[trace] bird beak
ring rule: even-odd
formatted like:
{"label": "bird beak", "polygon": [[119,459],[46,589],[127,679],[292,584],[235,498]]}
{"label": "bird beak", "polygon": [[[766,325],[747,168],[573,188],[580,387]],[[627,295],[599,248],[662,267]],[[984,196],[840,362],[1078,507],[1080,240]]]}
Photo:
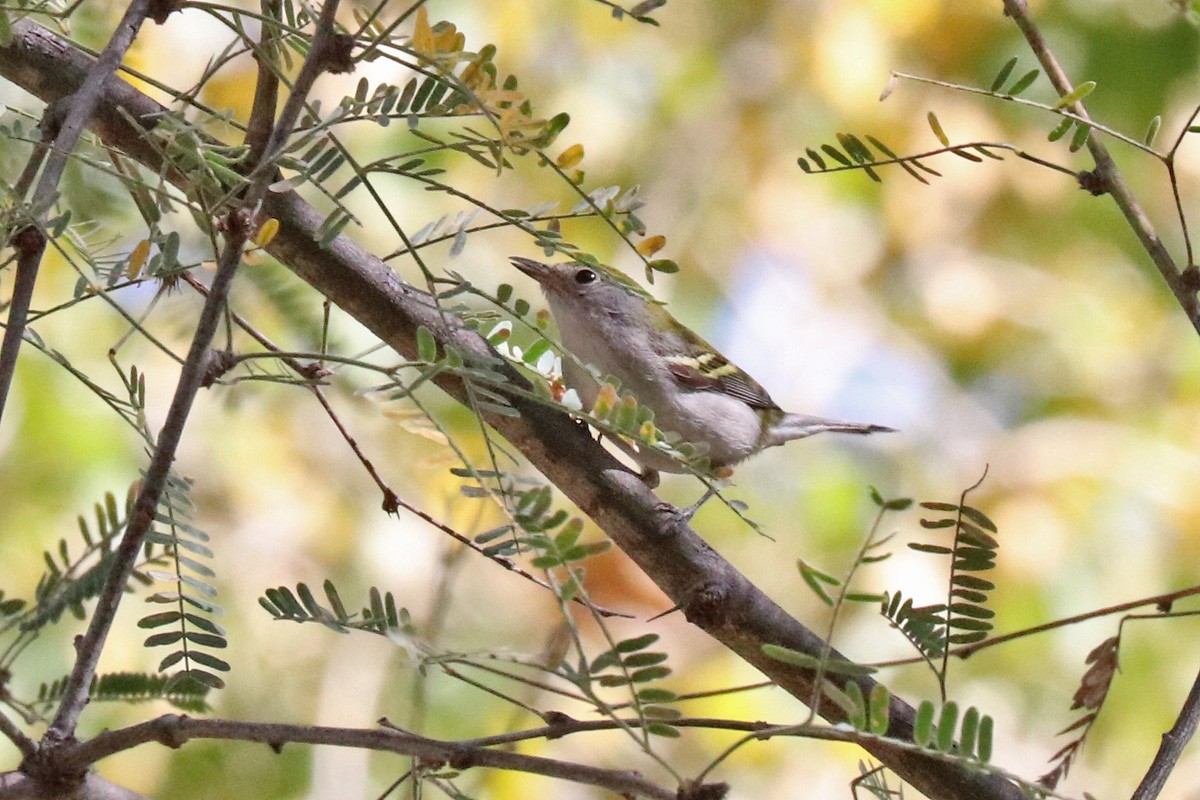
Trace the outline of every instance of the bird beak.
{"label": "bird beak", "polygon": [[521,271],[541,284],[546,282],[551,276],[554,273],[548,265],[529,259],[521,257],[510,257],[511,263]]}

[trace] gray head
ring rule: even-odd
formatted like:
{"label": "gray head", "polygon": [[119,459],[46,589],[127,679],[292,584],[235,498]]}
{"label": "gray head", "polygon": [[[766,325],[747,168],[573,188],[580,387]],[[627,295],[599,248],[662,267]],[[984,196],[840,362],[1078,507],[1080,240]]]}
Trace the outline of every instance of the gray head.
{"label": "gray head", "polygon": [[627,278],[610,270],[573,262],[554,264],[547,264],[520,257],[511,257],[512,264],[538,282],[560,326],[566,321],[579,322],[586,319],[600,325],[612,322],[616,319],[628,321],[634,315],[647,315],[649,303],[655,302]]}

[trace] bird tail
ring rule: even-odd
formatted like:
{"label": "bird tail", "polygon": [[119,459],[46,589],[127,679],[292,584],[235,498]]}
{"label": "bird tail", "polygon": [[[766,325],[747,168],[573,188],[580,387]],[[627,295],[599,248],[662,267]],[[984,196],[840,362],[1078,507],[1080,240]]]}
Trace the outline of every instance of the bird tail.
{"label": "bird tail", "polygon": [[774,446],[789,441],[827,432],[865,435],[875,433],[895,432],[896,429],[882,425],[839,420],[799,414],[787,413],[777,423],[771,426],[766,446]]}

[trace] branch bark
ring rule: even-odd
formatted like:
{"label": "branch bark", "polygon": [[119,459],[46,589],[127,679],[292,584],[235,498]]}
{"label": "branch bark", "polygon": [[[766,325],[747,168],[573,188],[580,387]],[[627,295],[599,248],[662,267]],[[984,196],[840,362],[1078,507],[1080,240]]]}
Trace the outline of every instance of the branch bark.
{"label": "branch bark", "polygon": [[[812,673],[765,657],[761,647],[769,642],[818,657],[825,651],[822,640],[779,607],[693,532],[642,483],[565,415],[515,395],[510,399],[519,416],[487,416],[486,421],[519,450],[644,570],[696,624],[804,703],[816,697]],[[430,329],[441,342],[467,355],[494,358],[481,336],[443,314],[431,296],[402,280],[379,259],[342,234],[322,250],[314,237],[324,218],[294,193],[268,195],[263,210],[282,224],[269,249],[274,256],[406,358],[417,357],[417,328]],[[40,27],[23,20],[14,25],[14,43],[0,50],[0,74],[48,102],[72,91],[91,59]],[[867,751],[933,800],[1015,800],[1023,796],[1013,783],[920,753],[879,742],[866,745]],[[92,122],[93,130],[108,143],[156,170],[161,166],[156,152],[143,138],[165,109],[124,82],[113,78],[107,83],[104,100]],[[893,696],[889,735],[910,740],[915,714],[912,706]],[[437,385],[461,402],[468,402],[465,388],[457,378],[442,376]],[[832,721],[843,721],[834,701],[821,702],[821,714]],[[514,370],[501,368],[516,386],[526,383]],[[869,693],[872,682],[863,679],[864,693]]]}

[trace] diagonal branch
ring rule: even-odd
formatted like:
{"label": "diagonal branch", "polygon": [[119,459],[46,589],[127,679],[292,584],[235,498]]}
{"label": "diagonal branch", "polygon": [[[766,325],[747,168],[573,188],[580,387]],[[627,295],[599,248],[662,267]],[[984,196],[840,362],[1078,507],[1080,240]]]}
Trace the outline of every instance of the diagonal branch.
{"label": "diagonal branch", "polygon": [[[684,612],[689,619],[804,703],[816,696],[812,672],[769,659],[761,648],[769,642],[819,658],[824,652],[841,659],[822,640],[779,607],[694,533],[678,516],[569,417],[515,393],[509,399],[518,416],[488,415],[484,418],[609,535]],[[274,256],[406,358],[417,357],[417,331],[422,326],[466,357],[496,361],[484,339],[455,319],[441,313],[434,298],[402,280],[379,259],[345,236],[337,236],[323,249],[316,238],[324,217],[294,193],[272,193],[264,200],[264,212],[281,221],[280,229],[268,248]],[[14,43],[0,49],[0,73],[48,102],[71,90],[91,59],[36,25],[23,20],[13,25]],[[1022,795],[1013,783],[880,740],[866,743],[865,749],[933,800],[1014,800]],[[113,80],[92,128],[106,141],[157,171],[162,167],[160,156],[143,136],[164,108],[126,83]],[[889,736],[911,740],[915,710],[893,695]],[[467,391],[459,378],[443,373],[436,384],[461,402],[467,402]],[[844,721],[837,703],[822,702],[822,715],[833,721]],[[516,386],[529,386],[510,366],[495,368]],[[868,679],[859,679],[867,696],[874,684]],[[848,679],[837,674],[829,679],[842,682]]]}
{"label": "diagonal branch", "polygon": [[1172,729],[1163,735],[1160,747],[1145,776],[1131,797],[1131,800],[1153,800],[1158,797],[1168,778],[1188,742],[1193,738],[1200,723],[1200,674],[1198,674]]}
{"label": "diagonal branch", "polygon": [[[145,19],[151,13],[151,0],[132,0],[103,52],[89,65],[86,76],[74,92],[60,98],[45,111],[42,123],[44,139],[54,136],[29,207],[34,211],[36,221],[24,226],[11,241],[18,252],[15,283],[0,351],[0,419],[2,419],[24,332],[33,291],[47,241],[45,231],[49,210],[67,162],[101,98],[104,84],[113,75]],[[44,151],[38,148],[24,177],[31,178]],[[57,103],[67,101],[68,96],[70,105],[61,121],[56,120],[61,111]]]}
{"label": "diagonal branch", "polygon": [[[1197,283],[1191,276],[1196,270],[1195,265],[1184,265],[1187,269],[1181,270],[1160,238],[1153,225],[1106,148],[1098,136],[1090,136],[1086,145],[1096,165],[1094,176],[1098,193],[1105,192],[1111,196],[1196,331],[1200,334],[1200,301],[1197,296]],[[1005,14],[1012,18],[1059,95],[1065,97],[1073,90],[1072,83],[1050,49],[1044,37],[1029,13],[1026,0],[1003,0]],[[1070,108],[1080,119],[1090,120],[1081,101],[1076,101]]]}
{"label": "diagonal branch", "polygon": [[[155,520],[158,504],[195,398],[210,368],[210,346],[218,327],[243,250],[255,230],[254,213],[252,207],[232,210],[224,218],[225,242],[218,261],[218,267],[206,299],[163,426],[114,560],[114,564],[100,595],[86,632],[76,647],[76,661],[68,678],[58,712],[47,732],[45,741],[51,751],[72,738],[80,715],[87,702],[90,683],[95,675],[104,644],[145,538]],[[333,35],[332,19],[339,1],[328,0],[307,62],[294,88],[295,93],[306,93],[321,71],[319,59],[324,41]],[[248,202],[253,205],[266,191],[269,173],[262,170],[260,179],[251,183],[247,193]],[[293,111],[287,122],[290,129],[303,102],[289,99],[289,106]],[[32,761],[40,763],[51,754],[41,754]]]}

